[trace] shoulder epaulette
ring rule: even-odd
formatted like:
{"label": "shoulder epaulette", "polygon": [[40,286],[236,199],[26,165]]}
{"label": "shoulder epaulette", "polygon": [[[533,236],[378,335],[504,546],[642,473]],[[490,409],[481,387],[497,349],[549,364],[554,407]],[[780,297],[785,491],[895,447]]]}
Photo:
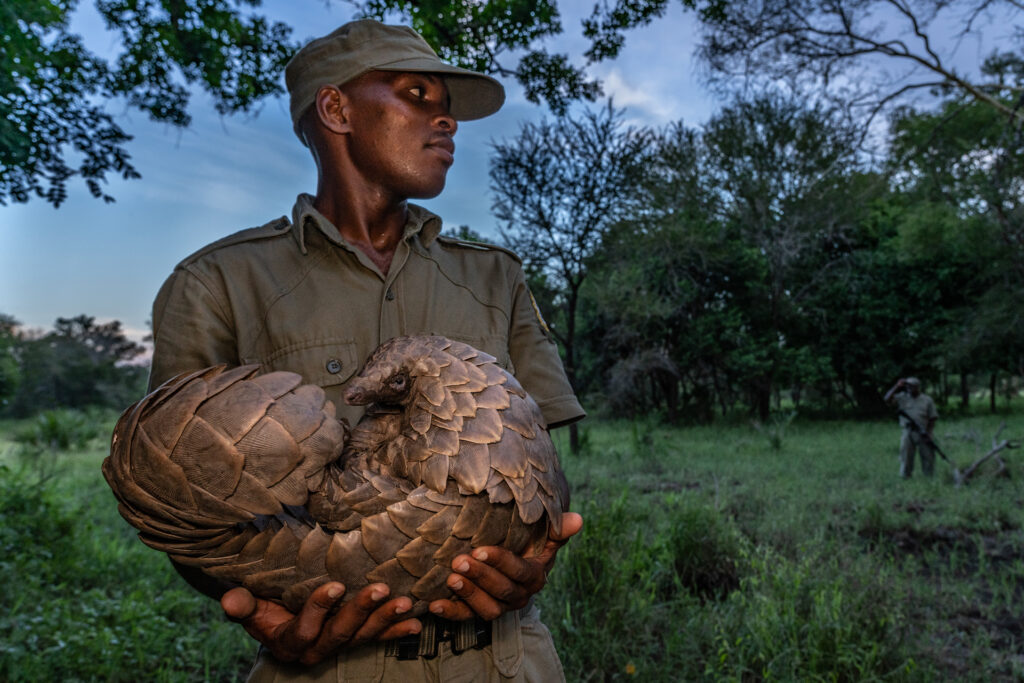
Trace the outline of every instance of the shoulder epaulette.
{"label": "shoulder epaulette", "polygon": [[179,266],[190,264],[205,255],[231,245],[284,235],[290,231],[291,223],[288,218],[283,216],[260,226],[241,230],[213,242],[194,252],[180,262]]}
{"label": "shoulder epaulette", "polygon": [[493,244],[459,239],[444,235],[439,235],[436,240],[443,243],[447,246],[459,247],[484,251],[495,251],[504,253],[513,258],[516,262],[521,264],[522,260],[520,256],[510,249]]}

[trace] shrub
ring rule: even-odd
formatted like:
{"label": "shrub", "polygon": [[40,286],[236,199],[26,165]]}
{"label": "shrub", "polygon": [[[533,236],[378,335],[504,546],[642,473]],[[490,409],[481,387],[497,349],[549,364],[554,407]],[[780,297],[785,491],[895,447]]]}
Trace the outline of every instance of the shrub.
{"label": "shrub", "polygon": [[762,547],[748,559],[750,574],[742,579],[740,590],[734,591],[715,614],[716,656],[708,659],[705,673],[715,679],[864,681],[895,677],[905,681],[921,677],[912,660],[906,658],[903,648],[906,620],[892,577],[865,567],[841,568],[834,554],[809,553],[794,562]]}
{"label": "shrub", "polygon": [[680,586],[702,599],[716,599],[739,587],[742,538],[732,523],[712,507],[680,499],[670,510],[671,523],[667,531],[665,540],[671,556],[675,579]]}
{"label": "shrub", "polygon": [[579,537],[562,549],[550,585],[540,596],[540,603],[562,656],[568,680],[613,680],[625,675],[647,680],[690,680],[687,674],[678,670],[680,660],[689,661],[697,672],[712,635],[702,617],[701,601],[722,594],[738,583],[740,538],[731,522],[705,503],[681,494],[645,496],[632,492],[613,498],[599,492],[580,507],[586,523]]}
{"label": "shrub", "polygon": [[43,411],[25,427],[15,433],[14,438],[16,442],[29,449],[44,449],[52,451],[83,450],[91,440],[100,436],[102,425],[95,415],[71,409]]}

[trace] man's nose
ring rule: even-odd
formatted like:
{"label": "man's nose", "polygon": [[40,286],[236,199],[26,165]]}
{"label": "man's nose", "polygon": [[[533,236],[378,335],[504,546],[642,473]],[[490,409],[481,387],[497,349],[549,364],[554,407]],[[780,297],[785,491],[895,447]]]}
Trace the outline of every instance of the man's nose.
{"label": "man's nose", "polygon": [[456,133],[458,126],[457,121],[446,110],[446,112],[438,116],[436,120],[436,125],[447,133],[452,136]]}

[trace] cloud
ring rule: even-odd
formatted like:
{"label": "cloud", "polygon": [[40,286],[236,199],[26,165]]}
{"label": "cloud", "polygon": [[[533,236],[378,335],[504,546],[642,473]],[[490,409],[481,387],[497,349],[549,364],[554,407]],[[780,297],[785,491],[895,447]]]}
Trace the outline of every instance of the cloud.
{"label": "cloud", "polygon": [[612,98],[616,106],[629,108],[631,114],[636,117],[638,109],[642,114],[639,122],[656,125],[668,123],[678,118],[678,107],[666,96],[664,86],[652,82],[632,81],[624,77],[620,69],[614,67],[604,79],[603,86],[606,95]]}

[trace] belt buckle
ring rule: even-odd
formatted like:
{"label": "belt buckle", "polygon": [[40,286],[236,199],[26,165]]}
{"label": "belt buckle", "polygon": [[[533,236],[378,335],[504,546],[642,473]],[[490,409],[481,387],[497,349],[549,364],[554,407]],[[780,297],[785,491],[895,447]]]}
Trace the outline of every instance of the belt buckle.
{"label": "belt buckle", "polygon": [[393,656],[400,660],[413,660],[421,657],[431,659],[437,656],[439,643],[450,640],[452,654],[458,655],[470,648],[481,649],[491,644],[492,639],[490,622],[477,618],[463,622],[456,622],[425,614],[420,620],[423,626],[421,633],[409,635],[385,642],[385,656]]}

